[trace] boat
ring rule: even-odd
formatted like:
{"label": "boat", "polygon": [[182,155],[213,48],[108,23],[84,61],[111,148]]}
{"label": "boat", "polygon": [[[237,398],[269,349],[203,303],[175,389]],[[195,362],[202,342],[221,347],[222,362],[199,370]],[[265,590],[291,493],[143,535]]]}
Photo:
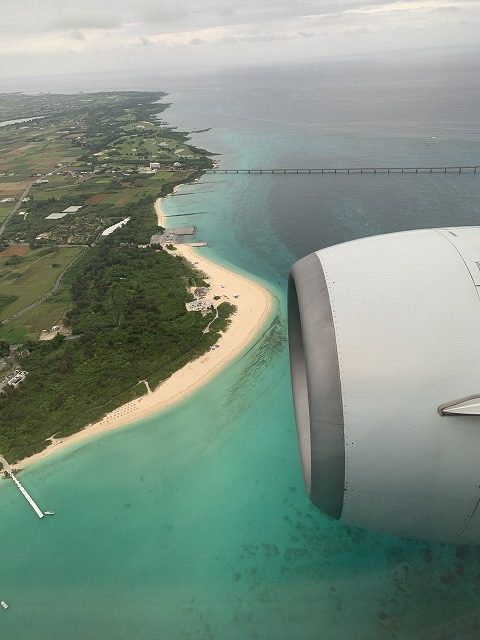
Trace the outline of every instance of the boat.
{"label": "boat", "polygon": [[0,604],[5,610],[8,609],[9,605],[4,601],[2,601],[4,600],[0,601]]}
{"label": "boat", "polygon": [[51,511],[46,511],[45,510],[44,515],[52,516],[55,515],[55,512]]}

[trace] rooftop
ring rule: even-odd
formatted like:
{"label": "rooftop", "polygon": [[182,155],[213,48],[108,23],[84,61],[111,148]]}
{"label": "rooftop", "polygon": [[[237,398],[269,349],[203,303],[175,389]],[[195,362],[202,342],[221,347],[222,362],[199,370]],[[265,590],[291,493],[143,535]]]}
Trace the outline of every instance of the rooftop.
{"label": "rooftop", "polygon": [[68,213],[67,212],[63,212],[61,213],[52,213],[45,217],[47,218],[44,219],[49,220],[55,220],[60,219],[68,215]]}
{"label": "rooftop", "polygon": [[70,206],[63,211],[65,213],[75,213],[83,207],[78,205],[77,205],[75,206]]}

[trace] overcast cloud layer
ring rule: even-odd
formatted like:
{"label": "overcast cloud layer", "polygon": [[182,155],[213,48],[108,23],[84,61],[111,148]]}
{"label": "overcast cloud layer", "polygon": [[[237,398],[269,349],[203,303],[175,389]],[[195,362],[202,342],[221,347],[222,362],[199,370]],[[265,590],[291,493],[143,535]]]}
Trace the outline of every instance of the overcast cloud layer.
{"label": "overcast cloud layer", "polygon": [[324,0],[177,0],[85,0],[74,2],[70,0],[2,0],[0,27],[0,76],[4,77],[111,70],[150,69],[164,70],[209,68],[261,61],[288,60],[431,47],[480,44],[480,0]]}

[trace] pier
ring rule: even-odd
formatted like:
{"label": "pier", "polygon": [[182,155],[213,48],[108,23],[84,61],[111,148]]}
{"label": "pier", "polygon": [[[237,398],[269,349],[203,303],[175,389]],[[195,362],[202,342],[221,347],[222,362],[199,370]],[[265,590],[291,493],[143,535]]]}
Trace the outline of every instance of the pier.
{"label": "pier", "polygon": [[27,491],[23,486],[18,480],[15,475],[13,470],[7,462],[3,456],[0,456],[0,462],[3,466],[5,472],[13,481],[39,518],[43,518],[45,514],[39,507]]}
{"label": "pier", "polygon": [[237,174],[260,175],[264,174],[275,175],[314,175],[348,174],[457,174],[468,173],[473,174],[480,173],[480,165],[466,165],[462,166],[443,166],[427,167],[417,166],[412,167],[408,166],[402,167],[368,167],[324,168],[296,168],[292,169],[284,168],[257,168],[245,169],[237,168],[216,168],[206,169],[204,173],[211,174],[219,174],[226,175]]}

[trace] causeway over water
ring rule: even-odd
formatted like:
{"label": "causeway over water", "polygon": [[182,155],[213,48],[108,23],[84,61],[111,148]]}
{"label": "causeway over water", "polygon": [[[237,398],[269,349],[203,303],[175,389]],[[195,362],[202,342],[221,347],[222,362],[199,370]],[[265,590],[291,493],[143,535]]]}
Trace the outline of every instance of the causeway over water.
{"label": "causeway over water", "polygon": [[282,175],[301,174],[376,174],[386,174],[425,173],[429,174],[438,173],[442,174],[453,173],[475,173],[480,172],[480,165],[474,165],[470,166],[444,166],[426,167],[422,166],[388,167],[361,167],[317,168],[228,168],[212,168],[205,171],[208,174],[278,174]]}

